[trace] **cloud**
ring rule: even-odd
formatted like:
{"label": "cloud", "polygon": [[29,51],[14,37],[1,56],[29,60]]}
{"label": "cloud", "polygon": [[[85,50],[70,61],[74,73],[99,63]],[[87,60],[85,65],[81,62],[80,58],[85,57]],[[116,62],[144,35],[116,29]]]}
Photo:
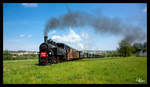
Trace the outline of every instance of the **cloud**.
{"label": "cloud", "polygon": [[20,34],[21,39],[22,38],[26,36],[24,34]]}
{"label": "cloud", "polygon": [[55,34],[56,32],[56,30],[53,30],[51,33],[50,31],[48,35]]}
{"label": "cloud", "polygon": [[26,36],[24,35],[26,34],[20,34],[19,37],[22,38],[26,37],[31,38],[33,36],[30,34]]}
{"label": "cloud", "polygon": [[80,49],[84,49],[84,47],[82,43],[77,43],[77,45],[78,45]]}
{"label": "cloud", "polygon": [[33,36],[31,35],[26,36],[29,38],[30,38]]}
{"label": "cloud", "polygon": [[146,12],[147,12],[147,7],[145,7],[143,11]]}
{"label": "cloud", "polygon": [[72,28],[69,29],[70,31],[68,35],[59,36],[57,35],[52,36],[52,39],[54,39],[58,41],[59,42],[64,42],[75,43],[81,41],[81,37],[77,34],[74,32]]}
{"label": "cloud", "polygon": [[56,33],[55,29],[54,31],[53,29],[52,34]]}
{"label": "cloud", "polygon": [[37,7],[39,5],[36,3],[23,3],[21,4],[25,7]]}
{"label": "cloud", "polygon": [[82,32],[81,33],[81,37],[87,39],[89,37],[88,33]]}
{"label": "cloud", "polygon": [[[86,39],[88,35],[86,33],[82,33],[82,36],[81,36],[74,32],[74,31],[70,26],[69,33],[68,35],[64,35],[62,36],[56,35],[52,36],[52,39],[54,39],[59,42],[65,42],[67,45],[67,41],[69,43],[71,43],[70,46],[74,48],[79,50],[83,50],[84,48],[84,47],[83,43],[80,43],[84,40],[81,38],[83,35],[84,39],[86,36]],[[73,46],[71,46],[71,45],[72,45]]]}

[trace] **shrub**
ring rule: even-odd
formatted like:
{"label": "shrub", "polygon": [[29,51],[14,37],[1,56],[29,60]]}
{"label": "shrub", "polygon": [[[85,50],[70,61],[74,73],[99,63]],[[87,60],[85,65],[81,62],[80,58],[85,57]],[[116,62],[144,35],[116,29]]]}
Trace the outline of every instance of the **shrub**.
{"label": "shrub", "polygon": [[11,60],[12,58],[12,54],[9,54],[11,53],[7,50],[6,49],[3,53],[3,60]]}

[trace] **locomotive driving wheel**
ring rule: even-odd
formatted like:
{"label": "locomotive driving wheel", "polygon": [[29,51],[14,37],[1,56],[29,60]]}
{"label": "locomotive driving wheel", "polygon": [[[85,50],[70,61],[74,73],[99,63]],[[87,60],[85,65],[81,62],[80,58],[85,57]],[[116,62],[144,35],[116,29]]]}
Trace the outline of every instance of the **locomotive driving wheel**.
{"label": "locomotive driving wheel", "polygon": [[48,64],[52,64],[52,60],[50,59],[48,63]]}
{"label": "locomotive driving wheel", "polygon": [[57,63],[57,59],[54,57],[52,57],[52,61],[55,65]]}

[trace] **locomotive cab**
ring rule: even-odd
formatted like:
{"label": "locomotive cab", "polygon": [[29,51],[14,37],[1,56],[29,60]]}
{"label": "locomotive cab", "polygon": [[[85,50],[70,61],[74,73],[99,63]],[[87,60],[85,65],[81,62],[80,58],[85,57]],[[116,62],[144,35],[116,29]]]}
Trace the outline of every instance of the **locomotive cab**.
{"label": "locomotive cab", "polygon": [[66,53],[67,55],[66,49],[63,43],[57,43],[57,53],[56,51],[58,60],[62,61],[66,60],[66,56],[67,58]]}

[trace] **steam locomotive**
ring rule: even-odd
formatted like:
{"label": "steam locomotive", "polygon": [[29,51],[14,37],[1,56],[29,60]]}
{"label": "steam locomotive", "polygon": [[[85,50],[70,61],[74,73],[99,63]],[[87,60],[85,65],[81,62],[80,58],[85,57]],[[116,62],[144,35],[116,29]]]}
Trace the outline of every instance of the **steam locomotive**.
{"label": "steam locomotive", "polygon": [[[81,51],[75,50],[77,49],[72,48],[69,46],[63,43],[57,43],[50,39],[48,41],[48,36],[44,36],[44,43],[41,44],[39,48],[39,65],[41,65],[54,64],[59,62],[71,60],[83,58],[92,57],[94,57],[94,55],[92,56],[92,54],[85,53]],[[96,58],[96,55],[95,56]]]}

